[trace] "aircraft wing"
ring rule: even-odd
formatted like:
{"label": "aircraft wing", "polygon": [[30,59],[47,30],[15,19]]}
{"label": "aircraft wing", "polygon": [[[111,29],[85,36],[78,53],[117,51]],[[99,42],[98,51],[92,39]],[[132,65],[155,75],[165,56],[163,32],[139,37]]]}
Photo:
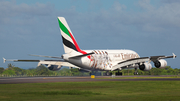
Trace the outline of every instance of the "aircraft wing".
{"label": "aircraft wing", "polygon": [[137,64],[146,63],[144,62],[149,62],[149,64],[152,60],[154,62],[161,59],[172,58],[176,58],[176,54],[175,56],[174,52],[172,56],[158,56],[144,57],[139,58],[129,59],[125,61],[120,62],[116,65],[112,67],[111,71],[118,69],[122,69],[122,67],[129,66]]}
{"label": "aircraft wing", "polygon": [[150,60],[154,62],[157,60],[169,58],[176,58],[176,56],[173,52],[172,54],[174,55],[170,56],[152,56],[151,55]]}
{"label": "aircraft wing", "polygon": [[4,63],[7,61],[20,62],[38,62],[38,66],[40,66],[42,64],[49,66],[52,65],[65,66],[70,67],[81,68],[70,63],[63,60],[24,60],[12,59],[8,59],[8,60],[4,58],[3,59]]}
{"label": "aircraft wing", "polygon": [[135,64],[142,63],[148,61],[149,61],[149,57],[144,57],[142,58],[137,58],[131,59],[121,62],[116,65],[112,67],[112,71],[117,69],[121,69],[123,67]]}

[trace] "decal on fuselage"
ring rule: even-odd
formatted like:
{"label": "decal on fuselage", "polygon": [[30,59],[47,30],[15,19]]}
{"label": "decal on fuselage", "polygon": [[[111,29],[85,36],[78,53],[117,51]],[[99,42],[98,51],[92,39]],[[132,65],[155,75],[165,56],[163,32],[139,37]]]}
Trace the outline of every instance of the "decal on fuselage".
{"label": "decal on fuselage", "polygon": [[100,50],[96,51],[95,50],[92,52],[96,53],[91,55],[91,60],[89,66],[95,69],[99,69],[103,70],[107,68],[111,68],[112,67],[111,60],[107,52],[105,51],[98,51]]}
{"label": "decal on fuselage", "polygon": [[139,58],[139,56],[136,52],[136,54],[130,53],[131,54],[125,53],[127,54],[123,53],[119,53],[112,56],[115,58],[121,58],[122,60],[126,60],[135,58]]}

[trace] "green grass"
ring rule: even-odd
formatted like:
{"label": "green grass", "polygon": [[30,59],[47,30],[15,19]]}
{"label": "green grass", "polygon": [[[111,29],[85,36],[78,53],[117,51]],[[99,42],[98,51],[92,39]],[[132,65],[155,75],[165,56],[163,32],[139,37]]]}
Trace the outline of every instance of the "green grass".
{"label": "green grass", "polygon": [[102,93],[94,93],[90,91],[86,91],[74,90],[68,90],[66,91],[50,91],[36,92],[28,92],[30,91],[21,92],[21,94],[32,94],[35,95],[33,94],[38,95],[99,95]]}
{"label": "green grass", "polygon": [[152,77],[154,76],[151,77],[140,77],[142,76],[138,77],[140,76],[128,77],[122,77],[124,76],[120,77],[115,77],[117,76],[113,77],[103,77],[105,78],[101,77],[103,78],[99,77],[94,79],[160,79],[173,78],[180,78],[180,76],[172,76],[164,77],[158,76],[160,77],[156,76]]}
{"label": "green grass", "polygon": [[0,84],[0,101],[75,101],[121,101],[173,101],[180,101],[180,81],[101,81],[97,82],[68,82],[46,83],[37,83],[15,84]]}

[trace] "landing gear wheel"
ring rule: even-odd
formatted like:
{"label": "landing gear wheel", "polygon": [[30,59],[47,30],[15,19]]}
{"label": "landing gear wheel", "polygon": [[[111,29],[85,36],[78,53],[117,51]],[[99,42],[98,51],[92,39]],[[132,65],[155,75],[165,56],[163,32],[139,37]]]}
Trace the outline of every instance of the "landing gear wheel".
{"label": "landing gear wheel", "polygon": [[137,68],[135,68],[135,70],[134,75],[138,75]]}
{"label": "landing gear wheel", "polygon": [[111,76],[113,74],[108,71],[106,71],[106,76]]}
{"label": "landing gear wheel", "polygon": [[106,76],[109,76],[110,74],[108,70],[106,73]]}
{"label": "landing gear wheel", "polygon": [[138,75],[138,72],[134,72],[134,75]]}

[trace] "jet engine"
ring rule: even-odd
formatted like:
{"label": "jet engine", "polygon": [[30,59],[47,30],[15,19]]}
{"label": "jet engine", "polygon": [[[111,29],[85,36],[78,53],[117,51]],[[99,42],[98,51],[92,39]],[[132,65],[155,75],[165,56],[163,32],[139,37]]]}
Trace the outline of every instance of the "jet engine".
{"label": "jet engine", "polygon": [[143,64],[139,66],[139,69],[144,71],[148,71],[152,69],[152,65],[149,63],[143,63]]}
{"label": "jet engine", "polygon": [[166,67],[167,65],[167,61],[163,59],[159,60],[158,60],[154,62],[154,66],[157,68],[160,68],[161,69]]}
{"label": "jet engine", "polygon": [[59,65],[50,65],[49,67],[48,65],[48,69],[54,71],[60,70],[61,66]]}

